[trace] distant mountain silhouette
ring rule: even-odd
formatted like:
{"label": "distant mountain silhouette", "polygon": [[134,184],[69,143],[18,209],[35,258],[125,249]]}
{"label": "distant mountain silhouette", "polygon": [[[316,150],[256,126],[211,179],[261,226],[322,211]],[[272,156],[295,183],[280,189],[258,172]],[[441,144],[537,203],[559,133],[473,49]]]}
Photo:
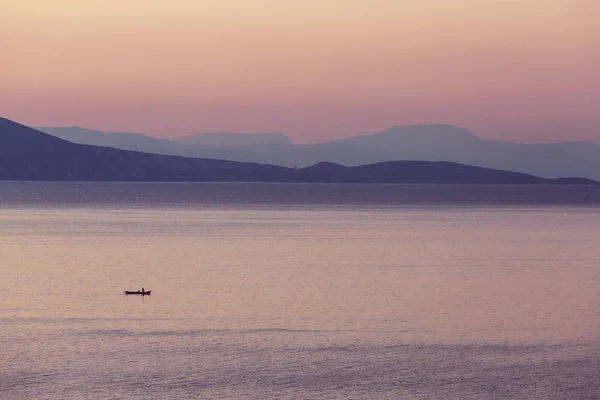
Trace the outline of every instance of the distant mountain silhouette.
{"label": "distant mountain silhouette", "polygon": [[327,142],[323,145],[332,146],[341,146],[364,147],[381,150],[387,150],[391,148],[398,149],[406,149],[411,153],[429,151],[439,152],[446,151],[458,151],[474,141],[478,140],[477,136],[465,129],[448,125],[436,124],[433,125],[397,126],[384,131],[372,134],[358,136]]}
{"label": "distant mountain silhouette", "polygon": [[[592,179],[600,179],[600,145],[590,142],[574,142],[529,144],[482,140],[467,130],[446,125],[418,125],[406,127],[396,127],[371,135],[358,136],[327,143],[325,145],[334,147],[345,146],[358,146],[388,153],[392,148],[404,151],[404,160],[449,161],[491,168],[527,173],[548,178],[554,178],[562,176],[583,176]],[[381,153],[383,162],[392,159]]]}
{"label": "distant mountain silhouette", "polygon": [[97,146],[77,144],[52,136],[0,117],[0,180],[77,181],[227,181],[254,182],[320,182],[343,183],[411,183],[496,184],[594,184],[595,182],[578,178],[563,178],[559,180],[548,180],[530,175],[470,166],[447,162],[403,161],[386,162],[369,165],[350,167],[328,162],[322,162],[306,168],[291,168],[262,164],[161,155]]}
{"label": "distant mountain silhouette", "polygon": [[[45,132],[77,143],[97,145],[162,154],[261,163],[291,167],[306,167],[324,161],[353,166],[400,160],[449,161],[470,165],[530,174],[547,178],[556,178],[564,176],[581,176],[600,181],[600,145],[592,142],[576,142],[533,144],[503,142],[480,139],[468,130],[447,125],[417,125],[394,127],[381,132],[311,145],[293,145],[284,137],[253,135],[247,135],[249,139],[241,139],[245,134],[213,134],[195,136],[180,140],[195,144],[185,144],[164,139],[157,139],[139,134],[117,133],[106,133],[78,128],[38,128]],[[260,144],[261,138],[271,138],[272,142]]]}
{"label": "distant mountain silhouette", "polygon": [[[280,133],[266,133],[246,134],[222,132],[212,132],[186,136],[172,140],[154,138],[140,133],[120,132],[105,132],[77,127],[34,127],[32,128],[75,143],[119,148],[123,149],[155,152],[161,154],[194,155],[194,150],[199,151],[206,147],[213,149],[221,147],[237,147],[274,144],[279,145],[291,145],[290,139]],[[189,146],[203,146],[197,148]]]}
{"label": "distant mountain silhouette", "polygon": [[178,143],[207,146],[250,146],[268,144],[284,144],[291,145],[291,141],[287,137],[280,133],[264,133],[246,134],[223,132],[211,132],[186,136],[174,140]]}
{"label": "distant mountain silhouette", "polygon": [[54,136],[74,143],[117,148],[131,150],[154,152],[160,154],[176,154],[181,151],[185,150],[185,147],[167,139],[161,139],[150,137],[140,133],[118,132],[112,132],[108,133],[97,130],[93,130],[76,127],[33,127],[35,129]]}
{"label": "distant mountain silhouette", "polygon": [[[265,140],[276,134],[232,134],[222,133],[194,135],[178,139],[183,142],[187,141],[191,143],[183,143],[173,140],[155,138],[139,133],[117,132],[105,132],[77,127],[33,127],[35,129],[51,135],[74,143],[110,147],[119,149],[132,150],[167,155],[174,155],[199,158],[211,158],[235,161],[256,162],[263,162],[254,153],[263,151],[272,152],[271,146],[281,146],[290,143],[288,138],[283,135],[283,139],[276,136],[272,143],[266,143]],[[244,140],[249,143],[258,142],[263,143],[257,146],[237,144],[233,145],[227,145],[223,143],[242,143]],[[240,139],[240,137],[248,135],[259,139]],[[207,143],[211,142],[214,144],[193,144],[194,141],[203,142]]]}

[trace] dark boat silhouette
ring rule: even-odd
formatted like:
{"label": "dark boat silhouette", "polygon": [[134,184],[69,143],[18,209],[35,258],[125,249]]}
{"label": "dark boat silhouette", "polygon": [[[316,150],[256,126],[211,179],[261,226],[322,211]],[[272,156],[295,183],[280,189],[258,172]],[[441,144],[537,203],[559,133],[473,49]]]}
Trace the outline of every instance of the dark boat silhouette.
{"label": "dark boat silhouette", "polygon": [[141,296],[147,295],[151,295],[151,290],[146,291],[142,291],[138,290],[139,291],[124,291],[124,294],[127,295],[143,295]]}

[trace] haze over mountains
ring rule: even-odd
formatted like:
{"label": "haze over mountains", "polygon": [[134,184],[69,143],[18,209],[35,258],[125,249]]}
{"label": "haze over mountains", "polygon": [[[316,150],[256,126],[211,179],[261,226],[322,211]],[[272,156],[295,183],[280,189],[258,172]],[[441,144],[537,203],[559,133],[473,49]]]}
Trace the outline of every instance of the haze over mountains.
{"label": "haze over mountains", "polygon": [[400,160],[427,161],[447,161],[483,167],[530,174],[546,178],[555,178],[567,176],[577,176],[600,180],[600,145],[590,142],[539,143],[532,144],[483,140],[468,130],[454,126],[437,124],[432,125],[398,126],[381,132],[310,145],[295,145],[281,133],[257,134],[234,134],[223,132],[194,135],[172,140],[154,138],[138,133],[108,133],[80,128],[40,127],[36,129],[73,142],[170,155],[262,163],[288,167],[306,167],[321,162],[329,162],[353,166]]}
{"label": "haze over mountains", "polygon": [[290,140],[284,135],[280,133],[267,133],[245,134],[225,132],[207,132],[209,133],[196,134],[182,137],[176,140],[176,142],[184,144],[211,146],[248,146],[273,143],[278,144],[292,144]]}
{"label": "haze over mountains", "polygon": [[[262,164],[210,159],[170,156],[73,143],[0,117],[0,180],[77,181],[184,181],[305,182],[364,183],[442,183],[475,184],[595,184],[589,180],[578,178],[566,178],[550,180],[526,174],[483,168],[447,162],[407,161],[393,161],[353,167],[346,167],[335,163],[324,162],[305,168],[291,168]],[[128,138],[139,136],[122,135]]]}

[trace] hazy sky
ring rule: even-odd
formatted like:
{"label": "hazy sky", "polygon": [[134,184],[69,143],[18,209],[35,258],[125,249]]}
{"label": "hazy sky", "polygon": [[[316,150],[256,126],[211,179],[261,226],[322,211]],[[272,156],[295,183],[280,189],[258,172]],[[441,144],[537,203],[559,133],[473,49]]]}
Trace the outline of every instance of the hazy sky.
{"label": "hazy sky", "polygon": [[309,142],[377,131],[396,125],[423,123],[447,123],[468,127],[481,137],[525,141],[545,141],[600,138],[600,0],[58,0],[0,0],[0,115],[31,125],[80,126],[105,130],[137,131],[165,137],[207,131],[284,132],[297,142]]}

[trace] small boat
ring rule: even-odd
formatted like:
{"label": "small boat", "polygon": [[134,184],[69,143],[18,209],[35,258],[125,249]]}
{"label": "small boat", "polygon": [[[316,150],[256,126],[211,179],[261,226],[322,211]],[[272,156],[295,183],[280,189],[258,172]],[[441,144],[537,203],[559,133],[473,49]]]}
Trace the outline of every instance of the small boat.
{"label": "small boat", "polygon": [[124,294],[127,295],[143,295],[141,296],[147,295],[151,295],[151,290],[147,291],[143,291],[137,290],[139,291],[124,291]]}

